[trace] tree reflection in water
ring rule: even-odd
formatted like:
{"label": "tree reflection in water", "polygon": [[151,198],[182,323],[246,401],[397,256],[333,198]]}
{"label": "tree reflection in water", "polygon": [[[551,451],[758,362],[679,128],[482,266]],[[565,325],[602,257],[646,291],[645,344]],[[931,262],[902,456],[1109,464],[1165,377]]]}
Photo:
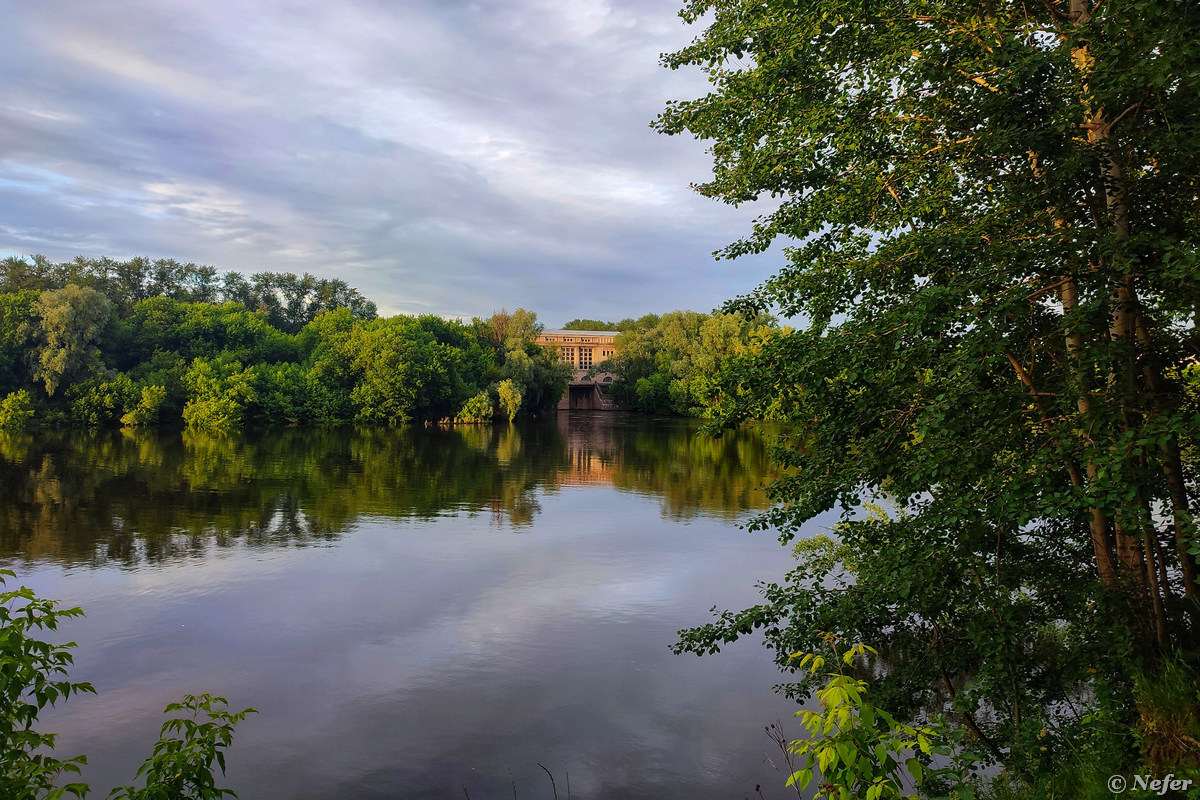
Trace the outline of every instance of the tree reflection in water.
{"label": "tree reflection in water", "polygon": [[580,484],[599,484],[659,498],[663,515],[676,520],[705,515],[731,519],[768,502],[759,487],[772,476],[762,435],[741,430],[716,439],[698,435],[695,421],[653,419],[613,413],[561,414],[544,422],[519,426],[287,429],[224,435],[174,430],[73,431],[0,434],[0,557],[81,565],[133,565],[185,558],[238,542],[251,547],[301,546],[329,543],[364,517],[421,520],[457,514],[490,514],[499,528],[522,529],[539,513],[538,494]]}

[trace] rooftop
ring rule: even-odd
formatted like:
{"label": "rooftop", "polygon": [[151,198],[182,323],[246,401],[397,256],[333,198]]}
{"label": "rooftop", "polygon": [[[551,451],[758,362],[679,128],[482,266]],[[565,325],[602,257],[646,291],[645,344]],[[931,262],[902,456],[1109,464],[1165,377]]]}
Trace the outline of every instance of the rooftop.
{"label": "rooftop", "polygon": [[574,330],[544,330],[541,335],[572,335],[595,336],[613,336],[617,335],[621,332],[609,330],[605,331]]}

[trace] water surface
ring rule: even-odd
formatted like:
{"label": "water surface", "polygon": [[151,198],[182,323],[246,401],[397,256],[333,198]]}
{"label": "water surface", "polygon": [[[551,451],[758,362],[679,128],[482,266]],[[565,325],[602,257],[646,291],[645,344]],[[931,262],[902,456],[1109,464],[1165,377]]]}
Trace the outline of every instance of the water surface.
{"label": "water surface", "polygon": [[735,525],[767,502],[758,487],[770,476],[764,443],[752,433],[697,439],[693,422],[573,412],[522,427],[289,430],[223,437],[176,431],[126,431],[0,436],[0,560],[40,594],[83,606],[88,616],[64,627],[62,635],[79,643],[72,679],[92,681],[99,695],[77,697],[43,715],[41,729],[60,733],[58,756],[89,754],[84,776],[101,798],[115,784],[129,782],[157,736],[163,706],[186,692],[211,692],[260,710],[239,727],[224,783],[245,798],[503,798],[550,798],[551,786],[539,763],[555,774],[559,795],[583,798],[743,798],[759,783],[779,797],[785,775],[773,768],[763,726],[794,710],[770,690],[780,677],[758,643],[739,643],[714,658],[671,655],[676,629],[706,621],[710,606],[739,607],[756,601],[755,581],[779,578],[794,562],[770,534],[747,534]]}

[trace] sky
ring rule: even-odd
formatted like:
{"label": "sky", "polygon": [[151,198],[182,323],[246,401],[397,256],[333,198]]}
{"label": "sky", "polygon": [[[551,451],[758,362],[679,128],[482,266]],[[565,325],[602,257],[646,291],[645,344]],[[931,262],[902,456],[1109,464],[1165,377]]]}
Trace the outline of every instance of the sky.
{"label": "sky", "polygon": [[428,313],[467,318],[525,306],[551,328],[577,317],[611,319],[685,308],[706,311],[753,288],[780,266],[778,251],[730,262],[714,260],[711,252],[745,234],[759,208],[729,206],[698,196],[688,186],[710,176],[711,160],[696,139],[658,135],[648,126],[669,99],[700,97],[708,87],[701,73],[660,67],[658,54],[681,47],[697,34],[676,16],[681,0],[203,0],[65,0],[41,3],[0,0],[7,35],[0,56],[0,252],[7,255],[171,258],[245,272],[286,271],[347,280],[387,313]]}

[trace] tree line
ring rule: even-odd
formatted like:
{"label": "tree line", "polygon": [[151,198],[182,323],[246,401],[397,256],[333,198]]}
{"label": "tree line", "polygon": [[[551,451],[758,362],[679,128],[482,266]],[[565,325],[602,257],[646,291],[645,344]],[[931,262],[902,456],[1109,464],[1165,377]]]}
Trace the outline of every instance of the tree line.
{"label": "tree line", "polygon": [[53,262],[40,254],[29,258],[9,257],[0,261],[0,293],[62,289],[69,285],[97,290],[108,300],[117,315],[125,317],[139,301],[155,297],[165,297],[185,302],[218,304],[228,302],[239,303],[250,310],[263,312],[270,326],[293,335],[323,311],[346,307],[356,318],[371,319],[376,316],[376,305],[340,279],[319,279],[311,275],[262,271],[248,277],[237,271],[220,272],[213,266],[181,263],[173,259],[150,259],[138,257],[125,261],[80,256],[69,262]]}
{"label": "tree line", "polygon": [[57,264],[37,255],[31,259],[7,258],[0,269],[0,428],[18,428],[28,424],[85,426],[148,425],[180,419],[192,428],[215,430],[258,424],[396,423],[453,418],[484,422],[501,412],[511,419],[552,409],[565,390],[568,369],[534,341],[541,329],[534,313],[522,310],[464,323],[433,316],[378,318],[375,306],[342,281],[264,272],[249,277],[171,261],[82,259]]}
{"label": "tree line", "polygon": [[[534,313],[520,309],[463,324],[434,316],[377,318],[376,306],[343,281],[265,271],[249,276],[170,259],[83,259],[59,263],[35,256],[0,260],[0,427],[17,428],[35,419],[44,424],[92,427],[118,424],[136,426],[181,420],[194,429],[227,429],[256,424],[390,423],[451,418],[471,422],[539,414],[553,407],[561,397],[570,371],[534,341],[542,329]],[[755,351],[779,328],[770,315],[678,311],[613,321],[576,319],[566,329],[618,331],[618,354],[591,371],[613,373],[612,397],[621,407],[645,413],[711,417],[728,399],[717,376],[735,358]]]}

